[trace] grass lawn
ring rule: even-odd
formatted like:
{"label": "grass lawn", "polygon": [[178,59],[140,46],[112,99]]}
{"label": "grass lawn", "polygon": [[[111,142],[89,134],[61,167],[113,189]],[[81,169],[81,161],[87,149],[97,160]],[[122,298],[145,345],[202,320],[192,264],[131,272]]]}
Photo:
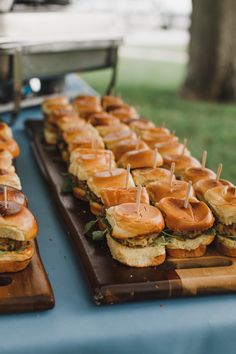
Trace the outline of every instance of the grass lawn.
{"label": "grass lawn", "polygon": [[[187,137],[189,141],[189,147],[193,155],[200,159],[203,149],[208,150],[208,157],[207,166],[215,170],[219,162],[223,162],[223,170],[222,177],[236,183],[236,169],[234,164],[236,163],[236,105],[230,104],[203,103],[187,101],[178,97],[178,92],[185,74],[185,66],[181,64],[155,62],[139,60],[121,59],[119,66],[117,91],[116,93],[120,95],[129,103],[137,107],[142,116],[154,121],[157,125],[161,125],[164,121],[168,129],[175,130],[180,139]],[[106,88],[110,73],[106,70],[82,75],[98,92],[102,94]]]}

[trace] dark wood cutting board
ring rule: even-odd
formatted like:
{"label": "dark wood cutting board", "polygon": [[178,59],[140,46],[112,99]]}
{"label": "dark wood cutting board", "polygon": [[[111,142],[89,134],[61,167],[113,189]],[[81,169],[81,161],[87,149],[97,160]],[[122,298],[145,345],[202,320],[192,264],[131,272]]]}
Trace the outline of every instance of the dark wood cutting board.
{"label": "dark wood cutting board", "polygon": [[50,309],[55,305],[53,292],[41,260],[36,240],[34,241],[35,253],[30,264],[23,270],[21,272],[0,274],[0,313],[11,313],[33,311],[38,311]]}
{"label": "dark wood cutting board", "polygon": [[52,196],[65,222],[68,236],[73,240],[78,258],[84,270],[95,304],[107,303],[111,304],[128,301],[198,295],[236,292],[236,259],[219,255],[214,247],[210,248],[206,256],[196,259],[175,259],[168,257],[164,264],[158,267],[153,267],[137,269],[125,266],[113,260],[105,243],[97,243],[82,234],[85,223],[94,218],[89,211],[87,203],[76,200],[71,194],[61,194],[61,188],[65,180],[66,164],[60,160],[58,152],[47,147],[42,137],[43,122],[30,120],[26,123],[26,128],[32,141],[32,146],[35,156],[44,175],[49,185]]}

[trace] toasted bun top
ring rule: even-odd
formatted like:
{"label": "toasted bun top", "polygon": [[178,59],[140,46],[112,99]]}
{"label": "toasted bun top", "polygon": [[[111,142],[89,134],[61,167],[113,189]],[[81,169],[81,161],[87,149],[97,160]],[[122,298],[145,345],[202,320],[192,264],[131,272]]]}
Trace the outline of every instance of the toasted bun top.
{"label": "toasted bun top", "polygon": [[129,124],[130,128],[136,132],[137,133],[143,130],[144,129],[150,128],[154,128],[156,126],[151,121],[143,119],[133,119],[135,120],[131,120],[131,122]]}
{"label": "toasted bun top", "polygon": [[[156,202],[154,203],[159,202],[162,198],[169,197],[173,197],[181,199],[185,198],[188,187],[188,183],[184,181],[174,180],[172,184],[172,188],[170,188],[170,186],[169,181],[163,180],[165,181],[159,181],[153,182],[147,185],[147,190],[150,196],[151,201]],[[194,198],[194,192],[193,188],[191,188],[190,196]]]}
{"label": "toasted bun top", "polygon": [[[123,154],[129,151],[135,150],[137,145],[137,139],[133,137],[128,139],[122,140],[116,144],[114,145],[112,149],[115,156],[116,160],[119,160]],[[139,143],[138,148],[139,149],[149,149],[146,143],[141,140]]]}
{"label": "toasted bun top", "polygon": [[194,185],[194,189],[197,194],[203,197],[204,197],[205,194],[207,190],[217,187],[217,186],[228,185],[232,186],[232,185],[229,181],[221,179],[218,181],[217,182],[215,178],[213,179],[204,179],[197,181]]}
{"label": "toasted bun top", "polygon": [[216,173],[211,170],[206,168],[198,167],[189,167],[185,172],[183,177],[185,181],[192,181],[193,184],[203,179],[212,179],[216,178]]}
{"label": "toasted bun top", "polygon": [[[95,140],[93,136],[81,136],[77,138],[76,138],[71,142],[68,145],[68,151],[71,153],[74,149],[81,148],[93,148],[94,144],[94,140]],[[101,138],[99,137],[98,139],[96,136],[97,148],[100,149],[104,149],[104,144]]]}
{"label": "toasted bun top", "polygon": [[136,208],[136,203],[125,203],[109,208],[106,213],[106,217],[112,228],[112,237],[120,239],[131,238],[144,235],[153,234],[155,233],[158,234],[163,230],[164,226],[164,221],[161,212],[156,208],[152,206],[145,204],[140,204],[139,213],[137,213]]}
{"label": "toasted bun top", "polygon": [[70,117],[71,119],[75,119],[79,118],[77,113],[72,111],[72,106],[68,105],[69,106],[64,106],[56,110],[53,110],[48,116],[48,122],[49,122],[56,125],[58,122],[58,121],[64,117]]}
{"label": "toasted bun top", "polygon": [[[101,171],[105,171],[109,169],[109,161],[110,157],[109,154],[95,154],[91,153],[91,154],[82,155],[72,162],[69,167],[69,171],[72,175],[77,176],[79,180],[87,180],[88,176],[92,175],[94,172]],[[117,166],[114,160],[112,160],[112,165],[111,165],[113,169]]]}
{"label": "toasted bun top", "polygon": [[[101,149],[87,148],[81,148],[79,147],[72,151],[72,152],[70,155],[70,162],[76,161],[75,160],[83,155],[91,155],[89,154],[98,155],[106,155],[110,156],[110,151],[105,149]],[[112,157],[114,160],[114,156],[112,153]]]}
{"label": "toasted bun top", "polygon": [[90,95],[78,95],[80,96],[75,97],[73,101],[73,104],[75,104],[79,106],[79,105],[83,105],[85,104],[90,105],[88,104],[93,105],[95,105],[100,104],[100,100],[99,97]]}
{"label": "toasted bun top", "polygon": [[[22,192],[15,188],[10,186],[7,186],[6,193],[7,191],[7,199],[8,201],[12,201],[21,205],[26,206],[27,206],[28,202],[26,197]],[[0,200],[1,202],[4,201],[4,189],[5,185],[1,184],[0,185]]]}
{"label": "toasted bun top", "polygon": [[91,125],[90,124],[86,124],[86,125],[77,128],[73,131],[68,131],[63,133],[63,140],[67,143],[69,143],[75,141],[81,137],[83,136],[86,137],[93,137],[99,139],[101,138],[95,128]]}
{"label": "toasted bun top", "polygon": [[118,107],[123,104],[123,100],[119,97],[110,95],[107,95],[102,97],[101,102],[102,105],[105,110],[110,107]]}
{"label": "toasted bun top", "polygon": [[[125,188],[115,187],[111,187],[109,188],[105,188],[101,190],[101,198],[105,208],[109,208],[109,207],[125,203],[136,203],[137,188],[135,187],[127,189]],[[145,204],[149,204],[149,197],[146,188],[143,187],[141,190],[141,203]]]}
{"label": "toasted bun top", "polygon": [[111,147],[118,143],[120,141],[127,139],[135,139],[136,137],[135,133],[133,132],[129,129],[130,130],[117,130],[112,132],[104,137],[104,142],[107,146]]}
{"label": "toasted bun top", "polygon": [[[37,223],[32,213],[25,207],[12,201],[8,201],[6,210],[4,206],[4,202],[0,202],[0,236],[15,239],[22,241],[27,241],[35,238],[37,234],[38,228]],[[13,230],[15,232],[10,232]]]}
{"label": "toasted bun top", "polygon": [[153,167],[155,159],[156,159],[156,166],[160,166],[163,164],[163,160],[161,156],[157,151],[157,156],[155,150],[146,149],[142,149],[138,150],[135,150],[126,152],[120,159],[117,164],[122,167],[127,167],[128,163],[129,165],[130,163],[131,169]]}
{"label": "toasted bun top", "polygon": [[1,184],[13,187],[19,190],[21,190],[21,185],[20,180],[17,174],[13,173],[11,174],[5,174],[1,175],[0,173],[0,184]]}
{"label": "toasted bun top", "polygon": [[[150,148],[153,148],[157,146],[155,145],[159,142],[167,141],[168,138],[169,140],[170,141],[172,141],[172,137],[169,139],[170,135],[170,134],[166,132],[154,133],[150,132],[146,130],[144,130],[144,131],[140,133],[141,138],[147,143]],[[158,128],[161,129],[165,129],[163,128]]]}
{"label": "toasted bun top", "polygon": [[96,128],[99,133],[102,137],[104,137],[115,131],[119,130],[120,131],[130,131],[130,128],[126,125],[122,123],[120,123],[118,124],[101,126],[97,126]]}
{"label": "toasted bun top", "polygon": [[6,139],[12,139],[13,137],[12,130],[6,123],[2,122],[0,122],[0,136]]}
{"label": "toasted bun top", "polygon": [[134,107],[124,104],[123,105],[113,110],[111,110],[109,108],[109,112],[116,117],[121,121],[124,121],[128,119],[133,118],[139,117],[139,115]]}
{"label": "toasted bun top", "polygon": [[223,185],[207,190],[204,196],[206,201],[214,211],[219,219],[220,219],[220,221],[227,225],[229,225],[233,223],[236,223],[236,187],[232,186]]}
{"label": "toasted bun top", "polygon": [[[89,187],[95,195],[96,194],[99,198],[101,194],[101,189],[111,187],[121,187],[121,188],[125,187],[126,183],[126,173],[127,173],[125,169],[118,168],[111,170],[111,174],[109,171],[96,172],[88,179],[87,183]],[[134,183],[131,175],[129,175],[129,180],[128,187],[134,187]]]}
{"label": "toasted bun top", "polygon": [[18,157],[20,153],[20,149],[17,143],[14,139],[7,139],[0,136],[0,150],[8,150],[11,154],[13,158],[17,158]]}
{"label": "toasted bun top", "polygon": [[[162,168],[146,168],[144,169],[136,169],[132,171],[132,173],[134,180],[135,184],[137,185],[141,184],[142,185],[146,185],[151,182],[156,181],[166,181],[168,182],[170,178],[170,171]],[[175,180],[175,175],[174,178]]]}
{"label": "toasted bun top", "polygon": [[201,167],[201,165],[199,161],[195,158],[191,156],[183,155],[179,155],[173,154],[175,155],[169,155],[164,157],[164,165],[168,168],[170,168],[172,162],[175,162],[175,173],[181,172],[186,170],[187,168],[194,167]]}
{"label": "toasted bun top", "polygon": [[[176,154],[180,155],[182,152],[184,147],[185,146],[177,141],[163,141],[165,142],[156,143],[153,148],[157,148],[160,153],[163,157],[170,155]],[[186,152],[188,151],[185,150],[185,155],[189,154],[187,153]]]}
{"label": "toasted bun top", "polygon": [[118,124],[120,123],[119,119],[110,114],[105,112],[100,112],[102,113],[97,113],[91,116],[89,120],[92,125],[94,126],[98,126],[102,125],[103,126],[105,125]]}
{"label": "toasted bun top", "polygon": [[62,132],[66,132],[66,131],[70,132],[80,128],[86,125],[86,122],[82,119],[77,116],[71,115],[68,115],[61,117],[56,123],[58,127]]}
{"label": "toasted bun top", "polygon": [[46,105],[43,105],[42,110],[43,108],[44,115],[45,113],[47,117],[57,111],[63,109],[68,111],[72,111],[72,106],[69,104],[58,103],[54,103],[50,104],[50,103]]}
{"label": "toasted bun top", "polygon": [[43,107],[49,104],[51,105],[52,104],[63,104],[65,105],[69,103],[68,97],[66,96],[54,96],[56,97],[51,97],[44,100],[42,104]]}
{"label": "toasted bun top", "polygon": [[158,207],[162,212],[165,219],[166,226],[172,231],[178,232],[195,231],[201,231],[206,230],[212,227],[214,223],[214,218],[210,210],[206,204],[195,199],[190,200],[186,209],[184,206],[184,201],[185,200],[171,197],[167,197],[160,200]]}

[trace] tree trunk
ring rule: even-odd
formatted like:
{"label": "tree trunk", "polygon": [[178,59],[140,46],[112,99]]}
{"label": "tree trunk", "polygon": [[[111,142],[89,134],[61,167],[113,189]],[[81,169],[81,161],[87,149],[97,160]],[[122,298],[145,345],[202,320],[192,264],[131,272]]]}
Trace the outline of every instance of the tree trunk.
{"label": "tree trunk", "polygon": [[192,19],[190,31],[191,37],[189,51],[189,60],[187,73],[187,77],[182,89],[182,93],[184,97],[195,99],[216,100],[236,100],[236,0],[192,0],[193,6]]}

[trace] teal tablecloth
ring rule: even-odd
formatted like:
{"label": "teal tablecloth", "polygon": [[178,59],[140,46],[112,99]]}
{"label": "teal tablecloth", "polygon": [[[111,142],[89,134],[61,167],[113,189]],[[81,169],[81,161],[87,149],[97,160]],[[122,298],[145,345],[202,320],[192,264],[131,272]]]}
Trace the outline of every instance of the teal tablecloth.
{"label": "teal tablecloth", "polygon": [[0,315],[0,354],[6,353],[25,354],[61,354],[73,353],[86,354],[116,354],[120,353],[139,354],[178,354],[183,353],[190,354],[209,354],[236,353],[236,295],[213,296],[198,298],[163,300],[97,307],[91,301],[84,279],[71,243],[67,236],[66,229],[60,220],[60,216],[55,207],[48,188],[34,159],[27,136],[23,128],[23,122],[26,117],[40,118],[40,110],[35,108],[23,112],[15,128],[14,134],[21,147],[21,154],[17,162],[18,172],[21,178],[24,192],[28,195],[31,208],[39,222],[39,235],[38,239],[41,255],[55,293],[56,305],[54,309],[46,312],[10,315]]}

